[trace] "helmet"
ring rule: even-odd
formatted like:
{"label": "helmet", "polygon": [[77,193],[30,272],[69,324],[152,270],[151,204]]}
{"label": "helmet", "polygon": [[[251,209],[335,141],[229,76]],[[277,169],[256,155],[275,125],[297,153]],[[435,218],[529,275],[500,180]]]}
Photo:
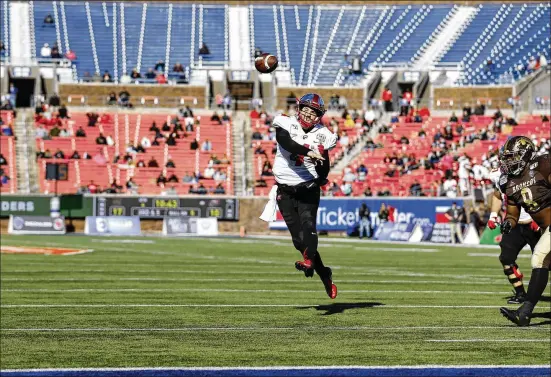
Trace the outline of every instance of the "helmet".
{"label": "helmet", "polygon": [[[304,95],[299,99],[297,100],[298,114],[298,120],[302,127],[307,129],[319,123],[326,110],[325,109],[324,102],[322,98],[317,94],[313,93],[309,93]],[[304,106],[311,108],[317,113],[318,117],[312,121],[303,118],[300,111]]]}
{"label": "helmet", "polygon": [[524,136],[515,136],[508,139],[500,150],[500,166],[503,173],[509,176],[518,176],[535,155],[536,150],[534,145],[530,139]]}

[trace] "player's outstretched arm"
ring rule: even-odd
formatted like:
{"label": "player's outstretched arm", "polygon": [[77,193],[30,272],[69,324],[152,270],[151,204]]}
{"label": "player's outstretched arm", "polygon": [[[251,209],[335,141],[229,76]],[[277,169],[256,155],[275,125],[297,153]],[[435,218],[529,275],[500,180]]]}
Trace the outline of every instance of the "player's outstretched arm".
{"label": "player's outstretched arm", "polygon": [[491,213],[487,224],[490,229],[495,229],[501,223],[501,219],[498,214],[502,206],[502,199],[501,192],[497,189],[495,189],[493,195],[491,199]]}
{"label": "player's outstretched arm", "polygon": [[276,127],[276,142],[280,145],[286,150],[291,153],[297,154],[305,156],[312,150],[294,141],[290,136],[289,132],[280,127]]}

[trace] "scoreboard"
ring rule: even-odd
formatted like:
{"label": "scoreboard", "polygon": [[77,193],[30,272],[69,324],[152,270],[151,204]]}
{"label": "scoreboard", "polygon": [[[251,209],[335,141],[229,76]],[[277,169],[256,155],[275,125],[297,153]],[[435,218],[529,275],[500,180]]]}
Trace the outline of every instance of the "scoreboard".
{"label": "scoreboard", "polygon": [[165,217],[196,217],[203,218],[214,217],[222,221],[226,220],[230,221],[239,219],[239,203],[237,199],[233,198],[200,198],[135,196],[96,196],[94,199],[94,216],[138,216],[143,219],[161,219]]}

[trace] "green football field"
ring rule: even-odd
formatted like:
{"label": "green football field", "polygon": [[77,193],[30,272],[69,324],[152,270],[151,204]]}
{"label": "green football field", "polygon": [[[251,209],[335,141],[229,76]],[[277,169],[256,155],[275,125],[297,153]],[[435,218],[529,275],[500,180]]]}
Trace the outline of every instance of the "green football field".
{"label": "green football field", "polygon": [[[386,365],[540,365],[550,363],[550,300],[541,302],[530,328],[516,328],[498,313],[511,291],[497,258],[498,249],[386,244],[369,242],[341,243],[331,239],[320,239],[320,250],[326,264],[332,267],[339,294],[336,300],[329,300],[318,277],[307,279],[293,268],[299,254],[287,240],[227,239],[107,238],[76,236],[2,236],[2,246],[53,246],[93,249],[91,253],[67,256],[5,254],[1,255],[1,369],[24,368],[206,366]],[[530,271],[529,252],[524,250],[518,264],[527,276]]]}

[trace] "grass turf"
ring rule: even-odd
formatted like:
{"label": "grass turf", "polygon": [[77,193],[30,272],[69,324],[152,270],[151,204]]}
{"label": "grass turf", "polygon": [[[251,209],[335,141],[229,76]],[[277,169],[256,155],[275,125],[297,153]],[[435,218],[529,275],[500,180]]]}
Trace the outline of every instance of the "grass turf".
{"label": "grass turf", "polygon": [[[500,316],[497,307],[505,305],[510,289],[496,257],[475,257],[467,255],[473,252],[497,254],[497,250],[367,243],[359,244],[335,243],[329,239],[322,240],[320,250],[326,264],[332,267],[339,294],[335,301],[328,299],[318,278],[307,279],[292,267],[299,255],[288,241],[239,239],[170,239],[140,238],[136,243],[122,238],[24,236],[2,236],[2,245],[79,247],[95,249],[93,253],[70,256],[17,255],[9,254],[1,256],[1,336],[1,368],[206,366],[385,365],[483,365],[546,364],[551,359],[549,301],[541,302],[531,328],[517,328]],[[529,259],[519,259],[521,269],[529,273]]]}

